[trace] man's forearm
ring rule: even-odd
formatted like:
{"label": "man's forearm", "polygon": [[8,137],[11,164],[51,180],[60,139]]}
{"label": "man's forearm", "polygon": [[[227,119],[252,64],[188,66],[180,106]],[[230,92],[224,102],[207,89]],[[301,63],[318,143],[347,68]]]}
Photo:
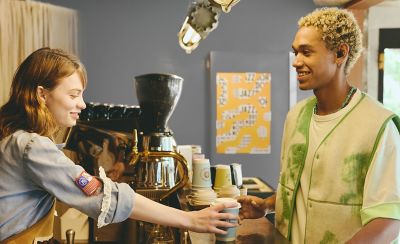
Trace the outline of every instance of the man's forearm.
{"label": "man's forearm", "polygon": [[349,240],[346,244],[371,243],[390,243],[398,238],[400,229],[400,220],[391,219],[383,218],[378,218],[371,221],[366,225]]}

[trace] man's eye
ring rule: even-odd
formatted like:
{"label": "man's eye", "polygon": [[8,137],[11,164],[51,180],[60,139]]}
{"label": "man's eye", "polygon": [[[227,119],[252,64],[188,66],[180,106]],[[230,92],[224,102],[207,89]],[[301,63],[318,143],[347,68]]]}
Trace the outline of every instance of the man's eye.
{"label": "man's eye", "polygon": [[77,98],[79,96],[77,95],[70,95],[71,98]]}

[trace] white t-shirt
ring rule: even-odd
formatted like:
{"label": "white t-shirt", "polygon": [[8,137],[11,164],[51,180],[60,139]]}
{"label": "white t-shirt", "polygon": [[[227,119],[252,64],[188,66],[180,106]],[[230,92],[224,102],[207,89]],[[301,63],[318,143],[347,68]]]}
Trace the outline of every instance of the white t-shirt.
{"label": "white t-shirt", "polygon": [[[400,142],[398,139],[398,131],[392,120],[390,121],[383,134],[380,141],[375,155],[372,161],[365,180],[363,202],[363,209],[369,207],[389,202],[398,201],[400,194],[400,178],[395,176],[400,174],[400,165],[395,163],[400,156]],[[350,102],[346,107],[332,114],[322,116],[313,114],[311,120],[309,134],[309,145],[306,160],[300,180],[300,185],[296,197],[296,205],[294,210],[292,228],[292,242],[295,244],[300,243],[304,243],[304,239],[306,224],[307,197],[309,192],[310,179],[312,163],[313,158],[318,146],[326,136],[342,118],[347,112],[353,108],[362,97],[361,91],[357,90]],[[394,148],[398,153],[392,153],[393,157],[397,157],[397,159],[385,160],[385,165],[376,165],[375,161],[381,161],[377,159],[381,154],[385,155],[385,150],[391,150]]]}

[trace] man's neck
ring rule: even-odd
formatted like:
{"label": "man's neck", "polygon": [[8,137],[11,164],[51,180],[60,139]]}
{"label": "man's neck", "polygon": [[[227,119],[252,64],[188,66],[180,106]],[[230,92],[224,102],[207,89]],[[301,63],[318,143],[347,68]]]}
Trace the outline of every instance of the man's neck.
{"label": "man's neck", "polygon": [[345,101],[351,99],[351,97],[348,97],[351,87],[346,81],[344,81],[339,83],[339,82],[334,85],[328,86],[314,90],[314,94],[316,95],[317,99],[316,114],[321,115],[326,115],[331,114],[336,112],[342,108]]}

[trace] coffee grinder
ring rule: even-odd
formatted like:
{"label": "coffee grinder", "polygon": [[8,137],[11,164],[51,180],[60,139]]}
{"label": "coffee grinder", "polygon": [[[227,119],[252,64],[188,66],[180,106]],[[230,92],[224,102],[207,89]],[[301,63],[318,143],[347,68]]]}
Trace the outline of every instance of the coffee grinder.
{"label": "coffee grinder", "polygon": [[183,79],[178,76],[170,74],[147,74],[135,77],[135,82],[136,92],[141,111],[140,121],[141,131],[133,130],[133,144],[130,163],[134,168],[134,180],[132,184],[137,192],[153,200],[161,202],[169,197],[173,193],[184,186],[188,179],[188,171],[185,158],[176,151],[176,144],[172,132],[167,125],[169,119],[175,108],[180,96],[182,89]]}

